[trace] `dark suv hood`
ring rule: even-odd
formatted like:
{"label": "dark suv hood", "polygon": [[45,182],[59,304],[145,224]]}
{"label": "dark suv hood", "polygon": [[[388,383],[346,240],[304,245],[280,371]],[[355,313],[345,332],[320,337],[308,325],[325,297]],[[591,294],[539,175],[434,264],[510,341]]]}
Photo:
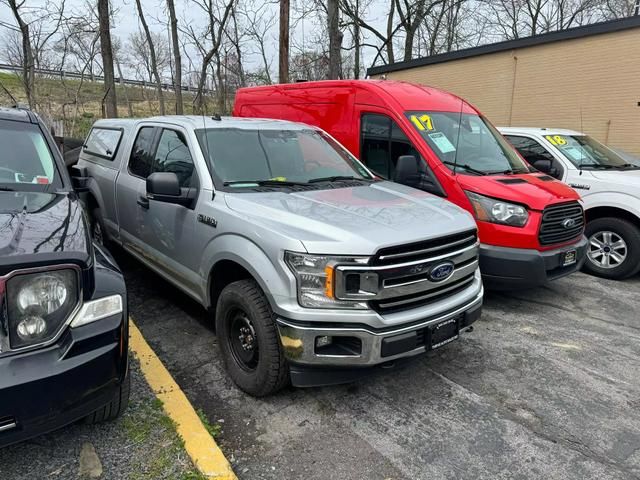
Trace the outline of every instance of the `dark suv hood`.
{"label": "dark suv hood", "polygon": [[90,260],[90,244],[80,202],[67,193],[5,192],[0,191],[0,275],[14,269],[47,264],[74,263],[83,267],[88,265]]}

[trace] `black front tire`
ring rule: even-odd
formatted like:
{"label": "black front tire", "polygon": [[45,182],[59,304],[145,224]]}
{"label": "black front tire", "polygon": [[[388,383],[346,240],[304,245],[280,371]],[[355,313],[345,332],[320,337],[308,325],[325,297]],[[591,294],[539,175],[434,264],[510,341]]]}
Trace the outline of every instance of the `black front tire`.
{"label": "black front tire", "polygon": [[[263,397],[279,391],[290,382],[289,369],[283,353],[273,312],[263,291],[254,280],[241,280],[232,283],[224,288],[218,299],[215,320],[217,337],[227,372],[236,385],[245,392],[256,397]],[[239,317],[249,322],[244,330],[251,329],[250,340],[252,341],[251,348],[255,348],[255,358],[247,358],[246,352],[239,352],[238,337],[235,323]]]}
{"label": "black front tire", "polygon": [[111,402],[85,418],[85,423],[90,424],[96,424],[114,420],[122,415],[128,406],[130,396],[131,384],[130,374],[128,372],[125,378],[121,385],[120,385],[116,394]]}
{"label": "black front tire", "polygon": [[[593,275],[609,279],[620,280],[633,276],[640,270],[640,229],[634,224],[624,219],[613,217],[601,217],[593,220],[587,223],[585,230],[585,235],[590,241],[587,247],[587,258],[584,264],[584,271]],[[603,232],[612,232],[623,240],[626,245],[626,258],[617,266],[606,268],[600,265],[589,257],[589,250],[593,248],[591,244],[591,238]]]}

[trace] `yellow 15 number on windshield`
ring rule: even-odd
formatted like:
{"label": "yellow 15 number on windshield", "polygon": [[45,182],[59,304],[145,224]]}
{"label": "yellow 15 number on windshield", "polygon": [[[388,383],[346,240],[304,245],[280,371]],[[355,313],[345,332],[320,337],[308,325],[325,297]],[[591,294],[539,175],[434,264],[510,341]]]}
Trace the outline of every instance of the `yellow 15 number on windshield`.
{"label": "yellow 15 number on windshield", "polygon": [[551,135],[546,135],[545,138],[552,144],[556,146],[562,146],[567,145],[567,141],[562,136],[558,135],[553,136]]}
{"label": "yellow 15 number on windshield", "polygon": [[422,131],[426,130],[430,131],[434,130],[433,122],[430,116],[426,114],[419,116],[415,115],[411,115],[411,120],[418,129]]}

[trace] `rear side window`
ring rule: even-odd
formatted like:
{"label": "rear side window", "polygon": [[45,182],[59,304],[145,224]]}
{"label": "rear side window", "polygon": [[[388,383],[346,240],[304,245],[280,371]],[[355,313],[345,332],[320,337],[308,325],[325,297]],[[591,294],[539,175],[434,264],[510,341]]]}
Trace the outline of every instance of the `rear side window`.
{"label": "rear side window", "polygon": [[90,154],[110,160],[114,158],[118,149],[122,135],[122,131],[118,129],[102,128],[96,127],[91,130],[84,145],[84,151]]}
{"label": "rear side window", "polygon": [[155,127],[142,127],[139,131],[134,144],[129,162],[129,170],[131,174],[142,178],[146,178],[150,174],[153,163],[153,159],[152,150],[155,131]]}

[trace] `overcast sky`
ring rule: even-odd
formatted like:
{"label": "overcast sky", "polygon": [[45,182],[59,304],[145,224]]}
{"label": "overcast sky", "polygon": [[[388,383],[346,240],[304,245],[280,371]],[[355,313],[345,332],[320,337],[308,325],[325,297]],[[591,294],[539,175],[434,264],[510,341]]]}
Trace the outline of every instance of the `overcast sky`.
{"label": "overcast sky", "polygon": [[[308,49],[318,49],[313,37],[318,33],[318,28],[323,27],[310,11],[313,7],[303,0],[292,0],[292,4],[296,4],[298,11],[303,11],[307,13],[305,18],[294,23],[299,14],[292,11],[291,15],[292,29],[291,35],[292,53],[295,53],[295,45],[303,46]],[[125,45],[131,34],[137,32],[139,28],[138,16],[134,0],[111,0],[113,8],[117,11],[112,27],[113,35],[119,37]],[[166,21],[165,5],[165,0],[142,0],[143,7],[146,19],[151,29],[168,36],[167,26],[162,24]],[[205,20],[202,11],[189,0],[175,0],[179,23],[202,24]],[[276,16],[276,21],[272,30],[268,36],[269,47],[268,51],[272,58],[272,74],[277,74],[277,44],[278,28],[277,17],[279,8],[277,1],[263,2],[258,5],[265,5],[266,16],[272,14]],[[0,40],[4,37],[9,25],[17,25],[9,7],[0,0]],[[381,26],[385,22],[384,17],[387,8],[385,0],[374,0],[369,18],[379,16],[373,23]],[[248,71],[257,68],[262,65],[260,58],[255,55],[246,55],[244,61],[245,67]],[[66,0],[65,10],[79,12],[84,8],[85,0]],[[43,0],[26,0],[26,6],[32,11],[40,8],[47,2]],[[368,67],[367,61],[373,58],[372,51],[363,51],[363,66]],[[90,2],[95,5],[95,0]]]}

